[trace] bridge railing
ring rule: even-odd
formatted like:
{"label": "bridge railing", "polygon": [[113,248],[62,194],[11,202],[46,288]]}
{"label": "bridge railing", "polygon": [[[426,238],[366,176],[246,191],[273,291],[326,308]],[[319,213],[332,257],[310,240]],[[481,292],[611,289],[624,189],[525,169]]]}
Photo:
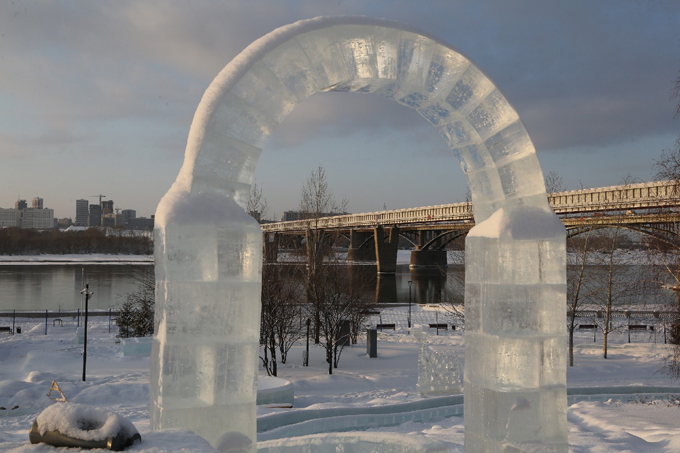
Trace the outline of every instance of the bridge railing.
{"label": "bridge railing", "polygon": [[[548,195],[548,200],[557,214],[562,215],[608,211],[627,211],[637,209],[669,208],[678,206],[678,188],[670,181],[652,182],[561,192]],[[334,229],[347,228],[370,228],[381,226],[464,222],[474,222],[471,202],[463,202],[451,204],[413,208],[325,217],[313,221],[313,228],[309,220],[301,220],[263,224],[261,229],[265,232],[303,231],[312,228]]]}
{"label": "bridge railing", "polygon": [[302,231],[312,228],[334,229],[350,227],[355,228],[372,228],[378,226],[421,223],[463,221],[473,221],[471,202],[463,203],[386,211],[325,217],[313,220],[308,219],[274,223],[262,224],[262,231],[269,232]]}
{"label": "bridge railing", "polygon": [[578,213],[619,210],[665,208],[678,205],[678,196],[680,192],[672,181],[650,182],[571,191],[549,194],[548,199],[556,214]]}

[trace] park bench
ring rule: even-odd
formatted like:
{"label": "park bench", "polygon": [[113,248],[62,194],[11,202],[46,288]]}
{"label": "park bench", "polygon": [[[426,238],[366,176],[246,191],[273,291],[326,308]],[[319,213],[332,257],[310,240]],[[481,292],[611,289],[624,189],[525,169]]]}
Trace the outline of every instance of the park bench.
{"label": "park bench", "polygon": [[445,323],[430,323],[429,326],[430,328],[434,328],[439,329],[448,330],[448,325]]}
{"label": "park bench", "polygon": [[11,335],[12,333],[12,328],[8,326],[0,326],[0,332],[6,332]]}
{"label": "park bench", "polygon": [[381,330],[386,329],[396,330],[396,326],[394,323],[390,323],[388,324],[378,324],[377,323],[376,328]]}
{"label": "park bench", "polygon": [[597,326],[593,324],[579,324],[578,327],[580,329],[595,329]]}

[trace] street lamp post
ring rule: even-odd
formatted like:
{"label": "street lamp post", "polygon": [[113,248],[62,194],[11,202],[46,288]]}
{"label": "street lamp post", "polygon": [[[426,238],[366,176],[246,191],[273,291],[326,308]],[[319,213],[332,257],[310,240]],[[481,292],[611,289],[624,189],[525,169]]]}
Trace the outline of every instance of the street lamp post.
{"label": "street lamp post", "polygon": [[408,323],[408,327],[410,330],[411,326],[411,310],[412,296],[411,298],[412,290],[411,292],[412,286],[412,281],[408,281],[409,289],[409,306]]}
{"label": "street lamp post", "polygon": [[307,332],[306,333],[306,354],[305,354],[303,366],[308,366],[309,360],[309,337],[310,329],[311,319],[308,318],[306,321]]}
{"label": "street lamp post", "polygon": [[84,338],[83,342],[84,346],[83,353],[83,360],[82,381],[86,381],[86,368],[87,346],[87,339],[88,317],[88,308],[89,298],[93,293],[89,291],[89,284],[86,284],[84,289],[80,293],[85,295],[85,306],[84,329]]}

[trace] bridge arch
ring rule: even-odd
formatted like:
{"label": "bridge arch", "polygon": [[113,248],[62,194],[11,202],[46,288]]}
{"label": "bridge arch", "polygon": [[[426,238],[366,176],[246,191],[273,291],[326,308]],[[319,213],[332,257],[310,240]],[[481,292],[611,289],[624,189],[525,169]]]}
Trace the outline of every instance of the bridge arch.
{"label": "bridge arch", "polygon": [[[477,233],[467,235],[466,247],[480,259],[466,261],[466,335],[477,335],[466,371],[466,422],[482,430],[495,415],[481,411],[483,389],[498,391],[504,384],[536,395],[546,387],[566,398],[566,369],[560,369],[565,347],[563,319],[566,315],[564,269],[564,229],[548,204],[541,170],[533,144],[519,116],[489,78],[462,53],[436,37],[396,22],[358,17],[320,17],[282,27],[252,43],[220,72],[205,92],[191,124],[183,165],[175,182],[159,204],[156,214],[155,246],[157,291],[150,385],[152,429],[182,427],[191,429],[219,449],[236,443],[254,452],[256,440],[254,383],[259,346],[259,311],[262,246],[262,230],[245,212],[257,159],[271,133],[300,102],[321,91],[361,92],[382,96],[414,109],[442,135],[459,162],[471,191]],[[547,414],[532,416],[533,425],[522,432],[535,432],[537,439],[507,437],[508,442],[566,444],[566,405],[557,404],[550,414],[551,431],[538,424]],[[500,318],[528,330],[526,339],[504,334],[489,323]],[[466,439],[466,449],[481,441],[490,433],[480,432]],[[473,374],[485,370],[484,360],[499,368],[495,376]],[[506,357],[515,354],[525,367],[520,370]],[[522,372],[541,374],[523,380]],[[537,401],[531,405],[533,412],[544,406]]]}
{"label": "bridge arch", "polygon": [[612,222],[613,223],[602,223],[594,225],[582,226],[572,226],[566,228],[567,234],[567,238],[571,238],[588,232],[597,230],[618,228],[642,234],[658,240],[677,250],[680,250],[680,235],[676,232],[650,225],[628,225],[628,224]]}

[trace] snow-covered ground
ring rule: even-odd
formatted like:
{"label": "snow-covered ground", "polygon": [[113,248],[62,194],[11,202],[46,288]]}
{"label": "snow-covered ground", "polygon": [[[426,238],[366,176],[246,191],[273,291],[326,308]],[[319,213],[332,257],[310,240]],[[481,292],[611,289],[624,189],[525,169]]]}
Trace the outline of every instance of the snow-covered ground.
{"label": "snow-covered ground", "polygon": [[[205,441],[188,431],[178,430],[150,432],[148,406],[149,355],[123,356],[121,345],[115,342],[115,330],[109,333],[107,321],[91,320],[87,362],[87,381],[82,383],[82,346],[75,344],[75,322],[68,319],[62,327],[48,325],[48,335],[44,334],[44,324],[36,320],[21,320],[22,334],[11,336],[0,332],[0,407],[0,448],[2,452],[53,452],[61,451],[43,444],[31,445],[28,440],[28,430],[39,413],[53,402],[46,395],[54,378],[70,402],[91,405],[114,411],[130,419],[142,435],[143,442],[127,450],[138,452],[214,452]],[[414,338],[404,330],[380,332],[378,340],[378,358],[367,358],[365,340],[345,349],[341,356],[340,367],[328,376],[323,350],[310,345],[310,367],[302,367],[303,343],[290,352],[288,363],[279,367],[279,376],[294,384],[295,402],[293,409],[258,408],[258,417],[267,417],[271,413],[337,408],[366,408],[414,402],[427,399],[416,392],[418,348]],[[569,440],[572,452],[680,452],[679,390],[652,397],[640,394],[606,396],[602,401],[579,401],[569,407]],[[575,355],[575,366],[568,371],[569,388],[600,387],[607,395],[614,386],[680,386],[659,371],[670,351],[661,338],[656,345],[652,336],[638,336],[633,341],[646,341],[628,344],[625,334],[615,334],[606,360],[602,358],[601,343],[592,341],[592,333],[579,333]],[[423,423],[409,422],[397,426],[373,428],[377,432],[424,436],[431,440],[443,442],[454,452],[463,452],[463,417],[453,416]],[[459,331],[442,331],[438,337],[432,331],[431,342],[435,348],[453,348],[464,365],[464,337]],[[407,308],[395,308],[384,311],[385,318],[405,320]],[[414,306],[414,318],[423,323],[435,315]]]}

